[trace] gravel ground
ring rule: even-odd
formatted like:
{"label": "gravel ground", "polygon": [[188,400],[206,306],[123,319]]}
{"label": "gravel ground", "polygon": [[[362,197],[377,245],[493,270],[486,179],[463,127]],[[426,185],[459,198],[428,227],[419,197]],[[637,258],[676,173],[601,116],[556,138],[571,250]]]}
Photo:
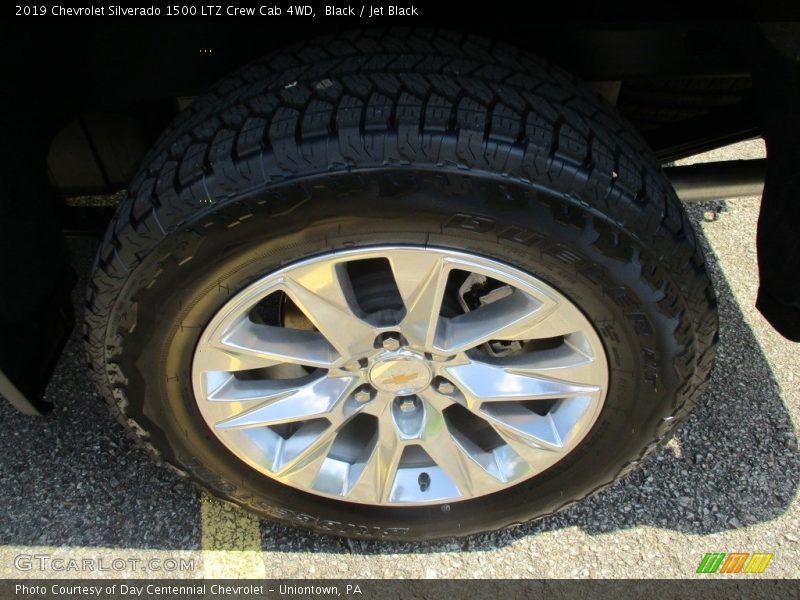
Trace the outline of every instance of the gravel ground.
{"label": "gravel ground", "polygon": [[[66,557],[196,557],[198,566],[181,574],[187,576],[347,577],[505,577],[678,578],[695,576],[695,568],[705,552],[770,552],[775,554],[764,576],[793,577],[800,575],[800,502],[797,497],[800,472],[797,433],[800,410],[800,348],[777,335],[753,307],[757,285],[755,227],[760,200],[755,198],[690,205],[689,212],[703,238],[720,301],[721,341],[718,360],[709,389],[671,443],[648,460],[642,469],[578,506],[529,526],[452,542],[416,544],[366,543],[323,537],[257,520],[240,510],[199,495],[171,473],[156,466],[129,442],[123,431],[109,416],[83,370],[83,351],[77,333],[70,341],[47,393],[57,408],[47,419],[27,419],[0,403],[0,540],[0,577],[41,576],[40,572],[21,572],[13,566],[16,555],[37,552]],[[762,157],[763,143],[755,140],[710,153],[696,160]],[[72,241],[73,262],[82,275],[89,269],[96,241],[83,239]],[[145,574],[130,568],[121,574],[140,576]]]}

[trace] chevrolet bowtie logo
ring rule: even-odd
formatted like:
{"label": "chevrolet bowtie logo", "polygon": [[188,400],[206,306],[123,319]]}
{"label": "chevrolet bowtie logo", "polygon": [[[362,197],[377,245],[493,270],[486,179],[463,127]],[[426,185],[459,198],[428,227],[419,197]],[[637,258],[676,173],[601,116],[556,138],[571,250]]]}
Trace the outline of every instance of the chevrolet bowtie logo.
{"label": "chevrolet bowtie logo", "polygon": [[412,372],[405,374],[399,374],[393,375],[382,380],[382,384],[387,385],[401,385],[412,381],[417,378],[417,374]]}

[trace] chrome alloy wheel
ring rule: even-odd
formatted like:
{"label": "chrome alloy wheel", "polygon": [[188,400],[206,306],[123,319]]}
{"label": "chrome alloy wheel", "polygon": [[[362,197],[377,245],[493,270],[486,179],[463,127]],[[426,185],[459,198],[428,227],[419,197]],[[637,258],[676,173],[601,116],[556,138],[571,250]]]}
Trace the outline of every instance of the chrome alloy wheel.
{"label": "chrome alloy wheel", "polygon": [[193,356],[192,383],[199,410],[211,431],[235,456],[265,475],[305,492],[356,503],[391,506],[455,502],[507,489],[549,468],[573,450],[593,426],[604,404],[609,370],[601,341],[584,314],[557,290],[530,274],[481,256],[446,249],[415,246],[384,246],[334,252],[292,264],[258,280],[231,298],[204,329]]}

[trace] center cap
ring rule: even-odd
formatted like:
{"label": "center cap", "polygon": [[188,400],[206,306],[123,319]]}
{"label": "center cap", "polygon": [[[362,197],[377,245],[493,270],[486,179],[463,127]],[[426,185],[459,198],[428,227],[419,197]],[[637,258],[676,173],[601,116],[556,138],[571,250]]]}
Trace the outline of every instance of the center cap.
{"label": "center cap", "polygon": [[419,392],[430,384],[432,377],[432,373],[425,360],[412,354],[407,355],[391,355],[376,361],[369,371],[369,379],[373,386],[379,390],[399,396],[411,395]]}

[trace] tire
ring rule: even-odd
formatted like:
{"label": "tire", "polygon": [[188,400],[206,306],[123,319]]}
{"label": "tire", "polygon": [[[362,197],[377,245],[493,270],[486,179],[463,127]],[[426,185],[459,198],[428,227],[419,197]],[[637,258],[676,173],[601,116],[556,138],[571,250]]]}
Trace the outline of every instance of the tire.
{"label": "tire", "polygon": [[[708,379],[717,339],[716,302],[699,245],[675,194],[647,147],[614,109],[558,68],[503,44],[453,33],[391,30],[354,32],[325,38],[274,53],[234,74],[194,103],[158,141],[131,184],[100,247],[88,293],[85,332],[92,373],[115,413],[153,454],[204,489],[272,520],[325,533],[365,538],[420,540],[466,535],[522,523],[551,514],[603,488],[629,472],[674,429],[700,395]],[[208,323],[230,299],[263,277],[303,260],[387,244],[436,248],[483,257],[533,276],[569,298],[591,324],[607,356],[608,388],[599,416],[576,447],[553,465],[511,487],[461,501],[408,506],[358,504],[302,491],[260,473],[240,459],[212,432],[198,407],[192,385],[192,358]]]}

